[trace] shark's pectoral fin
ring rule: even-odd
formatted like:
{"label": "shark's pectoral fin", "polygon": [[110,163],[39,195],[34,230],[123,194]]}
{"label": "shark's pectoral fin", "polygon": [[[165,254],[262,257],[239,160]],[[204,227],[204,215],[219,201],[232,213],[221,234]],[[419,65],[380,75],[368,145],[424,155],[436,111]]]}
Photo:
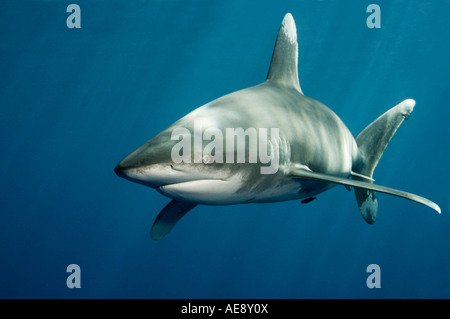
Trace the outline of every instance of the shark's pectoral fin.
{"label": "shark's pectoral fin", "polygon": [[423,197],[417,195],[394,189],[362,181],[352,180],[315,172],[310,171],[300,168],[292,167],[290,171],[288,176],[295,178],[315,180],[359,188],[384,193],[401,197],[414,201],[427,206],[435,210],[439,213],[441,213],[440,207],[435,203]]}
{"label": "shark's pectoral fin", "polygon": [[154,240],[161,240],[175,225],[185,214],[197,205],[197,204],[175,200],[173,200],[167,205],[166,205],[156,218],[151,230],[151,238]]}

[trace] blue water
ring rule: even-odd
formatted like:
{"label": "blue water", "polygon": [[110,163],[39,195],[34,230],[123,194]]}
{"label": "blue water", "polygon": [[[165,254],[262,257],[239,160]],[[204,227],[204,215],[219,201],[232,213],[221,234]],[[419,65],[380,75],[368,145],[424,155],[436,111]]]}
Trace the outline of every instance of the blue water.
{"label": "blue water", "polygon": [[[366,25],[368,1],[243,1],[75,1],[81,8],[81,30],[66,27],[68,1],[27,1],[4,0],[0,4],[0,184],[0,298],[450,298],[449,125],[449,98],[450,2],[445,0],[427,1],[375,1],[381,8],[381,29],[369,29]],[[373,226],[362,220],[353,194],[338,186],[305,206],[298,201],[214,207],[201,205],[186,215],[166,238],[159,242],[150,240],[149,229],[158,213],[170,200],[153,190],[117,177],[112,170],[120,159],[191,110],[224,94],[260,83],[265,79],[279,26],[285,13],[291,11],[298,26],[300,83],[305,94],[322,101],[339,115],[355,136],[375,118],[404,99],[413,97],[417,102],[415,110],[393,138],[375,172],[376,183],[420,194],[440,204],[442,215],[422,205],[388,195],[379,194],[379,219]],[[66,287],[68,264],[78,264],[81,269],[81,289]],[[366,267],[376,263],[381,269],[381,288],[368,289]]]}

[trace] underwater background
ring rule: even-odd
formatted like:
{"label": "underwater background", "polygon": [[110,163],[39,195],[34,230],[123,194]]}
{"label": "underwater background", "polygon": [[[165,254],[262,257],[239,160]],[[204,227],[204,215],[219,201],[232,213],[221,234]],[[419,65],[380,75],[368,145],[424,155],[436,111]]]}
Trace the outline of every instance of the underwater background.
{"label": "underwater background", "polygon": [[[424,1],[302,1],[241,0],[213,1],[76,1],[25,1],[0,0],[0,298],[450,298],[449,126],[449,102],[450,2],[446,0]],[[156,243],[148,236],[153,220],[170,200],[150,188],[118,178],[112,170],[123,157],[193,109],[223,95],[264,82],[279,26],[286,12],[291,12],[297,24],[299,47],[299,76],[303,92],[330,107],[346,124],[354,136],[384,112],[408,97],[417,100],[415,110],[393,138],[374,173],[376,183],[421,195],[435,201],[442,209],[441,215],[418,203],[379,193],[379,216],[374,226],[366,223],[361,216],[353,193],[338,185],[305,206],[298,201],[226,206],[199,206],[186,215],[166,238]],[[68,289],[66,267],[76,263],[81,269],[81,288]],[[81,7],[81,28],[67,28],[67,8],[73,2]],[[381,28],[367,28],[367,8],[373,2],[381,8]],[[366,283],[370,263],[380,265],[381,288],[369,289]]]}

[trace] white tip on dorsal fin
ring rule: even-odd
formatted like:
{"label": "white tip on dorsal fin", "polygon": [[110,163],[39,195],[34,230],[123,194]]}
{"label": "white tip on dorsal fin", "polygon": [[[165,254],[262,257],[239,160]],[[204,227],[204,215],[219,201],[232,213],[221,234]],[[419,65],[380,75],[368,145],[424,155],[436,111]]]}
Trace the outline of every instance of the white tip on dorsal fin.
{"label": "white tip on dorsal fin", "polygon": [[267,78],[267,80],[283,86],[293,87],[303,94],[300,87],[298,75],[298,51],[297,34],[295,22],[291,14],[287,12],[282,22],[277,38]]}

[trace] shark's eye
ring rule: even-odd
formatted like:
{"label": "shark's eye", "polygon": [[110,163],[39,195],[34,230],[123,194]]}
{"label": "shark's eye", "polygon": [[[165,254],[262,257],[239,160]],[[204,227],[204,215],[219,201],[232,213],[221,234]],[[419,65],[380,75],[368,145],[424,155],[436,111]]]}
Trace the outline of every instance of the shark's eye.
{"label": "shark's eye", "polygon": [[209,164],[211,160],[211,156],[207,154],[204,154],[202,160],[203,158],[203,163],[205,164]]}

